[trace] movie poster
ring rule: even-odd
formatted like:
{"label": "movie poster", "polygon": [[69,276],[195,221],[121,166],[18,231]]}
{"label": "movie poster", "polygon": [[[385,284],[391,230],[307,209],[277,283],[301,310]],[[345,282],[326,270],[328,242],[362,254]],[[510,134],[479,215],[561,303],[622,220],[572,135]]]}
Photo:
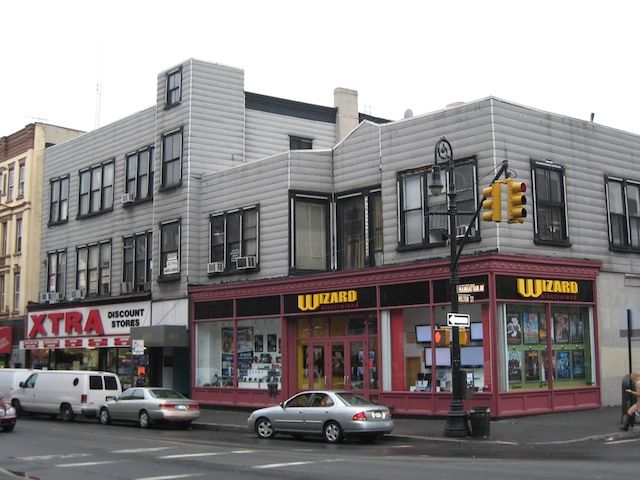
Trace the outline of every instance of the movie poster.
{"label": "movie poster", "polygon": [[576,349],[571,352],[572,360],[572,368],[573,378],[585,378],[584,352],[584,350],[580,349]]}
{"label": "movie poster", "polygon": [[582,318],[578,315],[571,315],[570,320],[570,339],[571,343],[584,343],[584,327]]}
{"label": "movie poster", "polygon": [[525,354],[525,381],[536,381],[540,380],[539,351],[526,351]]}
{"label": "movie poster", "polygon": [[508,351],[508,378],[509,382],[521,382],[522,378],[521,372],[522,370],[522,351]]}
{"label": "movie poster", "polygon": [[524,332],[524,344],[539,344],[539,321],[538,314],[534,312],[533,312],[523,314]]}
{"label": "movie poster", "polygon": [[571,375],[570,352],[568,351],[558,351],[556,354],[556,379],[570,379]]}
{"label": "movie poster", "polygon": [[505,332],[506,330],[507,345],[520,345],[522,342],[522,331],[519,314],[515,313],[507,314]]}
{"label": "movie poster", "polygon": [[569,342],[569,318],[567,313],[562,313],[558,312],[553,314],[554,324],[554,343],[565,343]]}

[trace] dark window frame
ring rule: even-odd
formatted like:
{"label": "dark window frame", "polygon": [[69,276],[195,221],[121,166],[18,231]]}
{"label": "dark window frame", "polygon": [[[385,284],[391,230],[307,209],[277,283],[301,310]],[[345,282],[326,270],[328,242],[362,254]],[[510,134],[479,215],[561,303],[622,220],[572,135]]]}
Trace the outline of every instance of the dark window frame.
{"label": "dark window frame", "polygon": [[[180,104],[182,100],[182,66],[170,71],[166,74],[166,87],[165,108],[168,109]],[[178,82],[172,84],[175,78]]]}
{"label": "dark window frame", "polygon": [[[62,224],[68,222],[69,212],[69,195],[70,177],[68,174],[56,178],[50,179],[50,194],[49,217],[48,226]],[[66,205],[66,209],[63,208],[63,204]],[[57,197],[55,194],[57,187]],[[66,189],[63,187],[66,183]]]}
{"label": "dark window frame", "polygon": [[[243,271],[237,269],[237,263],[233,260],[238,257],[252,256],[256,256],[256,268],[248,270],[245,272],[257,271],[259,267],[259,244],[260,238],[259,231],[260,213],[258,204],[237,209],[211,214],[209,218],[209,260],[211,263],[216,262],[222,262],[224,265],[224,272],[228,272],[237,273]],[[238,217],[238,232],[237,241],[239,249],[239,254],[234,257],[230,247],[231,242],[229,239],[229,225],[236,216]],[[255,236],[248,237],[245,227],[248,216],[254,216],[255,220]],[[214,235],[218,235],[222,237],[222,241],[221,245],[214,245]],[[251,241],[255,242],[255,247],[252,252],[246,244]],[[213,224],[221,221],[221,228],[218,230]]]}
{"label": "dark window frame", "polygon": [[[546,161],[531,160],[532,201],[533,205],[534,243],[541,245],[546,245],[562,247],[571,247],[568,226],[568,217],[566,183],[566,174],[565,167],[548,160]],[[541,233],[541,222],[543,218],[541,211],[546,209],[550,214],[560,218],[559,233],[560,238],[548,238]],[[561,182],[560,197],[560,201],[547,198],[541,198],[541,188],[538,183],[537,176],[538,171],[542,172],[545,176],[545,188],[547,192],[552,192],[551,181],[551,175],[555,173],[559,174]],[[552,235],[557,232],[551,231]],[[553,228],[552,224],[549,228]]]}
{"label": "dark window frame", "polygon": [[[447,192],[449,171],[445,169],[441,170],[443,190],[437,197],[430,194],[428,186],[432,174],[433,166],[427,166],[398,172],[396,185],[398,218],[397,235],[398,242],[397,251],[407,251],[445,246],[449,235],[448,204]],[[469,226],[467,218],[471,218],[479,202],[478,168],[476,155],[455,160],[455,173],[460,175],[460,167],[471,166],[473,177],[473,186],[469,188],[462,188],[458,177],[456,183],[457,227]],[[418,178],[420,182],[420,205],[412,209],[405,209],[405,180],[411,178]],[[421,219],[420,241],[413,243],[407,243],[405,224],[408,211],[417,211]],[[467,238],[466,242],[480,242],[480,233],[479,222],[477,218],[472,227],[473,231]],[[472,199],[460,199],[467,192],[473,192]],[[464,202],[469,203],[469,210],[464,207]]]}
{"label": "dark window frame", "polygon": [[[161,143],[162,147],[161,160],[161,180],[160,189],[161,191],[168,190],[181,186],[182,182],[182,166],[184,143],[183,128],[182,127],[170,131],[162,135]],[[166,147],[168,139],[179,135],[180,144],[179,151],[179,155],[176,157],[167,158],[168,150]],[[168,183],[166,177],[168,164],[178,163],[178,170],[179,174],[177,179],[171,183]]]}
{"label": "dark window frame", "polygon": [[[56,292],[60,293],[64,296],[66,292],[67,255],[67,249],[61,249],[47,252],[47,279],[46,292]],[[55,273],[52,269],[53,264],[55,264]],[[51,288],[53,280],[54,289]],[[61,263],[61,257],[64,259]]]}
{"label": "dark window frame", "polygon": [[[640,190],[640,181],[621,177],[604,175],[607,214],[609,250],[613,251],[622,252],[636,253],[640,252],[640,216],[631,216],[629,206],[629,186]],[[621,233],[621,243],[616,243],[614,237],[614,224],[612,217],[610,195],[611,183],[619,184],[620,186],[622,212],[614,214],[618,217],[618,229]],[[638,211],[638,205],[635,210]]]}
{"label": "dark window frame", "polygon": [[[382,265],[383,261],[381,257],[380,263],[376,263],[376,252],[382,255],[383,249],[383,245],[376,245],[376,236],[381,237],[382,230],[382,225],[378,226],[375,221],[375,202],[380,202],[381,208],[381,188],[378,186],[373,188],[338,194],[335,197],[336,221],[336,264],[337,270],[348,270],[360,268],[372,267],[378,265]],[[341,219],[342,215],[341,205],[355,198],[362,199],[362,225],[364,254],[362,266],[345,266],[344,258],[342,254],[344,250],[344,246],[342,242],[344,230]]]}
{"label": "dark window frame", "polygon": [[[78,206],[77,219],[87,218],[109,212],[113,210],[114,199],[115,169],[115,160],[111,159],[79,171],[78,200]],[[112,170],[111,184],[105,184],[105,171],[110,167]],[[83,191],[82,183],[85,176],[88,176],[87,190]],[[83,200],[87,201],[87,212],[83,213]],[[97,176],[100,175],[99,182],[99,186],[95,185]],[[99,207],[96,207],[97,200],[99,200]]]}
{"label": "dark window frame", "polygon": [[289,150],[309,150],[313,149],[313,138],[304,137],[293,135],[289,135]]}
{"label": "dark window frame", "polygon": [[[130,153],[125,156],[125,184],[124,189],[125,193],[134,193],[136,203],[153,199],[154,183],[154,158],[155,150],[153,144]],[[146,176],[147,180],[147,184],[146,193],[141,187],[141,179]],[[141,173],[146,162],[146,174]],[[132,172],[132,165],[135,166],[135,172]],[[147,157],[145,163],[145,155]],[[131,191],[133,186],[133,192]]]}
{"label": "dark window frame", "polygon": [[[123,237],[123,257],[122,282],[131,282],[134,291],[138,292],[150,290],[150,285],[152,278],[153,233],[150,229],[149,231]],[[138,258],[140,253],[141,243],[144,238],[145,243],[144,246],[144,257],[142,260]],[[131,261],[128,261],[127,249],[131,249]],[[141,278],[140,272],[142,264],[144,267],[144,273]],[[126,265],[131,264],[130,270]],[[129,271],[131,275],[129,278]]]}
{"label": "dark window frame", "polygon": [[[331,211],[331,194],[312,192],[290,191],[289,196],[289,262],[290,273],[295,274],[299,274],[330,271],[332,263],[331,260],[332,256],[331,245],[331,223],[330,219]],[[296,206],[298,202],[322,205],[324,207],[325,235],[325,246],[326,258],[324,268],[320,269],[302,268],[296,264],[296,227],[295,222]]]}
{"label": "dark window frame", "polygon": [[[113,268],[113,250],[111,240],[104,241],[78,246],[76,248],[75,286],[77,290],[85,289],[85,296],[90,297],[108,296],[112,293],[111,282]],[[103,287],[104,285],[101,281],[106,269],[104,266],[105,261],[102,257],[103,246],[109,246],[108,271],[109,281],[105,290]],[[96,270],[97,285],[96,290],[92,291],[90,287],[90,275],[93,270]],[[82,251],[86,251],[86,267],[82,272],[79,268],[80,262],[80,256]],[[91,249],[97,249],[97,265],[93,268],[90,261]],[[83,274],[85,275],[85,287],[80,286],[80,279]]]}
{"label": "dark window frame", "polygon": [[22,246],[24,234],[24,224],[23,217],[17,217],[15,224],[16,228],[15,229],[15,254],[22,254]]}
{"label": "dark window frame", "polygon": [[26,163],[23,161],[21,161],[18,166],[18,180],[17,197],[15,198],[20,198],[24,197],[25,193],[26,183]]}
{"label": "dark window frame", "polygon": [[[160,253],[158,282],[178,280],[181,274],[181,219],[175,219],[159,223],[159,229],[160,233],[159,244],[160,248],[159,249]],[[166,250],[164,249],[165,229],[175,226],[177,227],[177,236],[176,249]],[[167,255],[175,251],[177,259],[177,271],[165,273],[166,265]]]}

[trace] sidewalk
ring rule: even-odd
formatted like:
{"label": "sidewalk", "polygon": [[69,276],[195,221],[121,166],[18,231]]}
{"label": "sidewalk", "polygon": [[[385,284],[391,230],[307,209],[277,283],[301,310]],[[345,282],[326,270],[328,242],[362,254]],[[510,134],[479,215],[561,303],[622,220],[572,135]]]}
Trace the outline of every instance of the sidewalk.
{"label": "sidewalk", "polygon": [[[442,441],[446,442],[469,441],[488,442],[525,445],[563,443],[612,438],[640,438],[640,424],[626,432],[620,430],[620,407],[605,407],[605,408],[572,412],[558,413],[494,420],[490,422],[490,438],[465,437],[461,438],[445,437],[443,433],[445,424],[445,418],[394,416],[395,427],[390,437],[408,441]],[[194,428],[224,431],[233,431],[248,432],[246,422],[251,410],[230,408],[211,408],[201,405],[201,416],[194,424]]]}

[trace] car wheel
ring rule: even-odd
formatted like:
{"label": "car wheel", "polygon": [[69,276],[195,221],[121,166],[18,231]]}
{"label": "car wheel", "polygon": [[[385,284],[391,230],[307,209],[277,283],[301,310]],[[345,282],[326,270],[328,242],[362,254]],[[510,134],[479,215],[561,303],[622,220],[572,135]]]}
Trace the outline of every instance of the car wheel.
{"label": "car wheel", "polygon": [[99,413],[99,422],[103,425],[109,425],[111,422],[111,418],[109,412],[107,408],[102,408]]}
{"label": "car wheel", "polygon": [[62,420],[66,422],[74,421],[75,415],[72,408],[69,404],[62,404],[60,408],[60,415]]}
{"label": "car wheel", "polygon": [[20,401],[16,399],[13,399],[11,403],[13,407],[16,411],[16,415],[19,416],[23,416],[25,412],[24,411],[21,406]]}
{"label": "car wheel", "polygon": [[6,432],[10,432],[14,430],[15,424],[11,424],[13,425],[8,425],[3,427],[4,431]]}
{"label": "car wheel", "polygon": [[343,434],[342,429],[338,423],[334,421],[330,421],[325,424],[324,429],[324,435],[327,442],[333,444],[341,442],[343,438]]}
{"label": "car wheel", "polygon": [[275,432],[271,423],[269,419],[263,417],[256,421],[255,429],[257,434],[259,438],[264,439],[269,439],[274,437]]}
{"label": "car wheel", "polygon": [[150,428],[152,423],[151,419],[147,411],[144,410],[139,413],[139,426],[142,428]]}

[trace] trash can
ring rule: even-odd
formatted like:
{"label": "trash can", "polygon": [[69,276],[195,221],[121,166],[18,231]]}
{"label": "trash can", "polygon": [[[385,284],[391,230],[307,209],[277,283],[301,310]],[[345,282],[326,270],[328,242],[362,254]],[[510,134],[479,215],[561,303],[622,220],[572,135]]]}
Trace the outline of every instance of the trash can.
{"label": "trash can", "polygon": [[490,433],[490,408],[486,407],[475,407],[470,410],[469,417],[472,437],[489,437]]}

